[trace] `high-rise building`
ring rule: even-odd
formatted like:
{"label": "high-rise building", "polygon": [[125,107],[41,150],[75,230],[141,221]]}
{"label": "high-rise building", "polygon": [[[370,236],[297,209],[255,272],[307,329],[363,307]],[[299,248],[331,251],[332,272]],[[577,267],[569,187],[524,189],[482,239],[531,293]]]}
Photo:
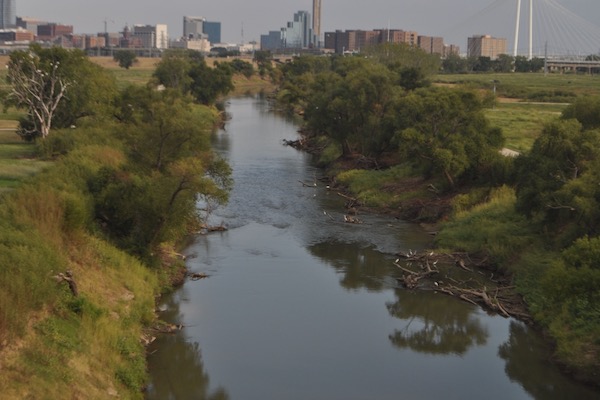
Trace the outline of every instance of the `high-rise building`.
{"label": "high-rise building", "polygon": [[314,36],[315,37],[314,42],[317,47],[321,47],[319,45],[321,40],[320,35],[321,37],[321,0],[313,0],[313,23],[312,27]]}
{"label": "high-rise building", "polygon": [[183,35],[185,39],[201,39],[203,35],[203,27],[205,19],[201,17],[194,17],[184,16],[183,21]]}
{"label": "high-rise building", "polygon": [[203,28],[203,33],[207,35],[210,42],[214,44],[221,43],[221,23],[219,22],[204,21]]}
{"label": "high-rise building", "polygon": [[16,0],[0,0],[0,29],[5,29],[12,28],[16,26]]}
{"label": "high-rise building", "polygon": [[212,43],[221,43],[221,23],[208,21],[204,18],[200,17],[186,17],[184,19],[184,38],[188,40],[193,39],[208,39]]}
{"label": "high-rise building", "polygon": [[293,15],[295,20],[288,22],[286,29],[285,42],[285,48],[296,48],[298,49],[310,47],[313,43],[312,27],[311,16],[309,12],[305,11],[299,11]]}

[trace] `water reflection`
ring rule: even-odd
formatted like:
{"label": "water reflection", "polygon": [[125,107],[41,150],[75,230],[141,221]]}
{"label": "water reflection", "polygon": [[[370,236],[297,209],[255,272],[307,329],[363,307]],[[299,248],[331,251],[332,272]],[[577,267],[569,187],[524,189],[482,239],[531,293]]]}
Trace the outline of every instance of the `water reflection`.
{"label": "water reflection", "polygon": [[[216,400],[226,400],[230,397],[223,388],[218,388],[211,393],[209,376],[205,371],[199,344],[195,342],[188,342],[182,333],[168,335],[162,335],[149,349],[148,361],[152,384],[147,388],[146,399],[150,400],[181,399]],[[182,319],[179,309],[179,302],[170,297],[164,305],[167,311],[163,315],[164,320],[174,323],[179,323]]]}
{"label": "water reflection", "polygon": [[416,351],[428,354],[449,354],[464,355],[473,346],[485,346],[489,334],[487,329],[473,313],[473,308],[440,294],[432,292],[418,294],[397,288],[396,293],[397,301],[386,304],[389,314],[397,318],[408,321],[402,330],[397,330],[388,337],[392,344],[400,348],[409,348]]}
{"label": "water reflection", "polygon": [[328,242],[324,242],[308,247],[309,252],[318,257],[326,263],[334,267],[337,272],[341,275],[340,285],[349,290],[355,290],[364,288],[370,291],[380,291],[393,285],[395,281],[389,277],[396,269],[393,265],[390,257],[374,250],[373,246],[356,243]]}
{"label": "water reflection", "polygon": [[[500,357],[506,361],[505,372],[512,381],[518,382],[533,398],[541,400],[554,399],[576,399],[580,400],[589,399],[598,399],[598,393],[578,384],[565,379],[558,369],[548,369],[543,366],[550,362],[550,353],[541,338],[531,332],[526,325],[513,321],[510,325],[510,335],[508,341],[500,346],[498,353]],[[546,359],[539,362],[531,362],[539,359],[541,355],[546,355]]]}

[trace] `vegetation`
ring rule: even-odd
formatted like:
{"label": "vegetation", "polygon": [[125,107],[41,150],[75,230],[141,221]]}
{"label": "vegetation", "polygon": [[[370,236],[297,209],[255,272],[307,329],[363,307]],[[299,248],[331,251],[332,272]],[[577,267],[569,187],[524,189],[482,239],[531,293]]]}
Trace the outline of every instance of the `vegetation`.
{"label": "vegetation", "polygon": [[[511,276],[534,319],[555,341],[557,358],[581,379],[598,384],[597,370],[600,366],[600,277],[597,267],[600,263],[600,188],[600,92],[596,79],[591,76],[523,74],[434,75],[420,69],[421,78],[407,81],[396,64],[390,61],[385,50],[372,49],[368,57],[299,58],[281,68],[283,80],[277,99],[283,108],[304,114],[308,147],[322,152],[337,183],[343,185],[363,205],[386,208],[393,212],[422,221],[437,222],[443,219],[436,241],[437,247],[450,251],[467,252],[489,261],[488,266]],[[537,69],[521,60],[504,57],[485,70]],[[499,155],[507,136],[510,146],[523,152],[516,159]],[[555,102],[546,104],[499,101],[496,96],[539,102]],[[427,87],[430,80],[435,81],[435,87]]]}
{"label": "vegetation", "polygon": [[128,69],[137,61],[137,57],[134,51],[130,50],[122,50],[114,53],[113,59],[118,63],[121,68]]}
{"label": "vegetation", "polygon": [[188,51],[178,51],[172,50],[164,54],[153,75],[157,82],[168,88],[176,89],[184,93],[192,95],[199,103],[207,105],[214,104],[218,97],[228,94],[233,88],[232,78],[233,76],[233,70],[228,63],[221,63],[215,62],[212,68],[207,65],[203,57],[198,52]]}
{"label": "vegetation", "polygon": [[[171,87],[158,92],[149,85],[119,88],[111,74],[76,51],[32,48],[27,52],[14,54],[15,61],[31,55],[41,65],[58,65],[55,76],[79,77],[67,86],[67,94],[58,103],[45,139],[32,143],[23,143],[16,134],[2,133],[0,144],[0,186],[4,189],[0,204],[0,347],[2,398],[47,398],[82,397],[98,399],[113,397],[143,398],[141,390],[146,381],[144,330],[154,322],[154,303],[156,295],[170,285],[181,265],[175,249],[188,234],[203,222],[195,204],[200,200],[212,205],[226,201],[230,182],[230,167],[211,151],[209,138],[220,114],[214,106],[201,104],[189,93]],[[24,116],[22,127],[35,111],[26,107],[24,115],[9,107],[5,118]],[[65,276],[72,277],[76,289],[65,283]],[[0,121],[8,127],[16,128],[16,122]],[[203,92],[199,81],[195,89]]]}

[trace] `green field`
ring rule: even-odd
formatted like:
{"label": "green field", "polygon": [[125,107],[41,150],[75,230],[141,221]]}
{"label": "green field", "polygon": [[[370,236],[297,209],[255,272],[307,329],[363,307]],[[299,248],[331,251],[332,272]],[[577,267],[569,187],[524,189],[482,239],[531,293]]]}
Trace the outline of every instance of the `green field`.
{"label": "green field", "polygon": [[439,75],[434,78],[434,84],[446,86],[461,86],[480,91],[484,94],[492,96],[494,85],[496,86],[496,103],[494,107],[487,110],[486,114],[492,124],[502,129],[507,140],[506,147],[520,152],[527,151],[531,146],[541,131],[544,124],[558,117],[567,105],[576,98],[588,95],[600,95],[600,76],[579,74],[557,74],[511,73],[509,74],[459,74]]}

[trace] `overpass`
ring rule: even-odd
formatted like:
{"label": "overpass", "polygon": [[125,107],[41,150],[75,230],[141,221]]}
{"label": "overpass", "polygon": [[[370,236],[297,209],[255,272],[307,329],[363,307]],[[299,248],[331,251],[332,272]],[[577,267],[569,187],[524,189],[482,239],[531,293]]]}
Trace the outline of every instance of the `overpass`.
{"label": "overpass", "polygon": [[600,60],[580,60],[572,58],[548,58],[545,63],[548,71],[565,73],[566,72],[575,72],[583,70],[591,74],[596,70],[600,70]]}

